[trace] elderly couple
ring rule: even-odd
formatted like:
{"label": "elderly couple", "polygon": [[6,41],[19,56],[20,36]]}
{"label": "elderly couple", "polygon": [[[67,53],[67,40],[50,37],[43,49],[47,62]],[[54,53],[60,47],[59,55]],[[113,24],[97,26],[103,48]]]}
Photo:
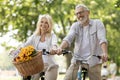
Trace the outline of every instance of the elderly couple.
{"label": "elderly couple", "polygon": [[[71,27],[69,32],[60,45],[61,46],[57,46],[57,38],[55,34],[53,33],[52,32],[53,26],[52,19],[50,15],[46,14],[39,16],[36,29],[34,33],[25,43],[22,47],[24,47],[28,45],[32,45],[34,46],[36,50],[40,50],[45,49],[48,51],[50,51],[50,55],[42,55],[44,63],[45,80],[57,80],[58,72],[58,66],[55,61],[54,59],[54,55],[56,54],[58,55],[62,54],[62,49],[64,49],[71,46],[71,44],[74,40],[75,47],[74,48],[73,56],[72,58],[70,67],[68,69],[64,78],[64,80],[76,80],[77,76],[77,72],[79,68],[78,60],[84,60],[87,62],[82,62],[84,63],[80,65],[83,66],[88,70],[88,75],[90,80],[101,80],[101,64],[102,62],[106,62],[108,57],[107,46],[106,34],[106,30],[103,23],[98,19],[91,19],[89,18],[90,12],[89,8],[83,4],[78,4],[75,8],[75,14],[77,18],[77,22],[74,22]],[[39,80],[40,76],[39,77],[39,73],[36,74],[31,76],[32,80]],[[95,56],[101,56],[101,60],[97,57]],[[29,80],[26,78],[24,78],[24,80]]]}

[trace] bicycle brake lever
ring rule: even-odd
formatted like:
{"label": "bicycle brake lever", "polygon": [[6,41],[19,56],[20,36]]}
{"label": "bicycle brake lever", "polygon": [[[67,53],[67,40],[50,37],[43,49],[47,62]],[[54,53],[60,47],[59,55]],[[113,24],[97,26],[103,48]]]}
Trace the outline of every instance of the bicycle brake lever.
{"label": "bicycle brake lever", "polygon": [[51,53],[45,50],[47,49],[42,49],[43,55],[46,55]]}

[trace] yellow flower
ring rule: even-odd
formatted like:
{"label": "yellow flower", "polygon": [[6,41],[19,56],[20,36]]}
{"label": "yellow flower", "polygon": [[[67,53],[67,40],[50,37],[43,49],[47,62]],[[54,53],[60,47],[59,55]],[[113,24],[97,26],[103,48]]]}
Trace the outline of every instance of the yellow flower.
{"label": "yellow flower", "polygon": [[17,62],[22,62],[27,61],[32,59],[32,57],[34,57],[36,53],[36,49],[35,51],[34,46],[31,45],[27,46],[23,48],[21,48],[19,55],[13,60]]}

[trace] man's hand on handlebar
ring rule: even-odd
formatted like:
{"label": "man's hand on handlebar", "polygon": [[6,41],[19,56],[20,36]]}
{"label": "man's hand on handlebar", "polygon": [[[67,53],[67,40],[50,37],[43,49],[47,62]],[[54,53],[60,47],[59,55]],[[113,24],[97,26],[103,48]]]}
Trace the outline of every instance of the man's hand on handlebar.
{"label": "man's hand on handlebar", "polygon": [[59,47],[57,50],[57,55],[61,55],[62,53],[62,51],[63,49]]}
{"label": "man's hand on handlebar", "polygon": [[50,54],[53,55],[57,54],[57,45],[54,45],[50,51]]}
{"label": "man's hand on handlebar", "polygon": [[50,52],[51,55],[53,55],[57,54],[57,49],[51,49]]}
{"label": "man's hand on handlebar", "polygon": [[57,49],[57,54],[59,55],[69,53],[71,53],[71,51],[70,51],[65,50],[68,46],[69,45],[67,41],[64,40],[61,44]]}
{"label": "man's hand on handlebar", "polygon": [[108,59],[108,54],[107,53],[103,53],[102,56],[103,63],[104,61],[105,63]]}

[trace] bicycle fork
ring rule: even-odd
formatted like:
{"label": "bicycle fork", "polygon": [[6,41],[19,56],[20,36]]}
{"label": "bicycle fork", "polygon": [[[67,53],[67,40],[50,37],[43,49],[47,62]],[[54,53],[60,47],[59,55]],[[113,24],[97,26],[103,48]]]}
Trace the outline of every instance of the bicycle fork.
{"label": "bicycle fork", "polygon": [[79,65],[79,69],[77,74],[78,80],[81,80],[81,67]]}
{"label": "bicycle fork", "polygon": [[78,80],[85,80],[87,72],[87,69],[83,67],[80,67],[79,65],[79,69],[77,74]]}

